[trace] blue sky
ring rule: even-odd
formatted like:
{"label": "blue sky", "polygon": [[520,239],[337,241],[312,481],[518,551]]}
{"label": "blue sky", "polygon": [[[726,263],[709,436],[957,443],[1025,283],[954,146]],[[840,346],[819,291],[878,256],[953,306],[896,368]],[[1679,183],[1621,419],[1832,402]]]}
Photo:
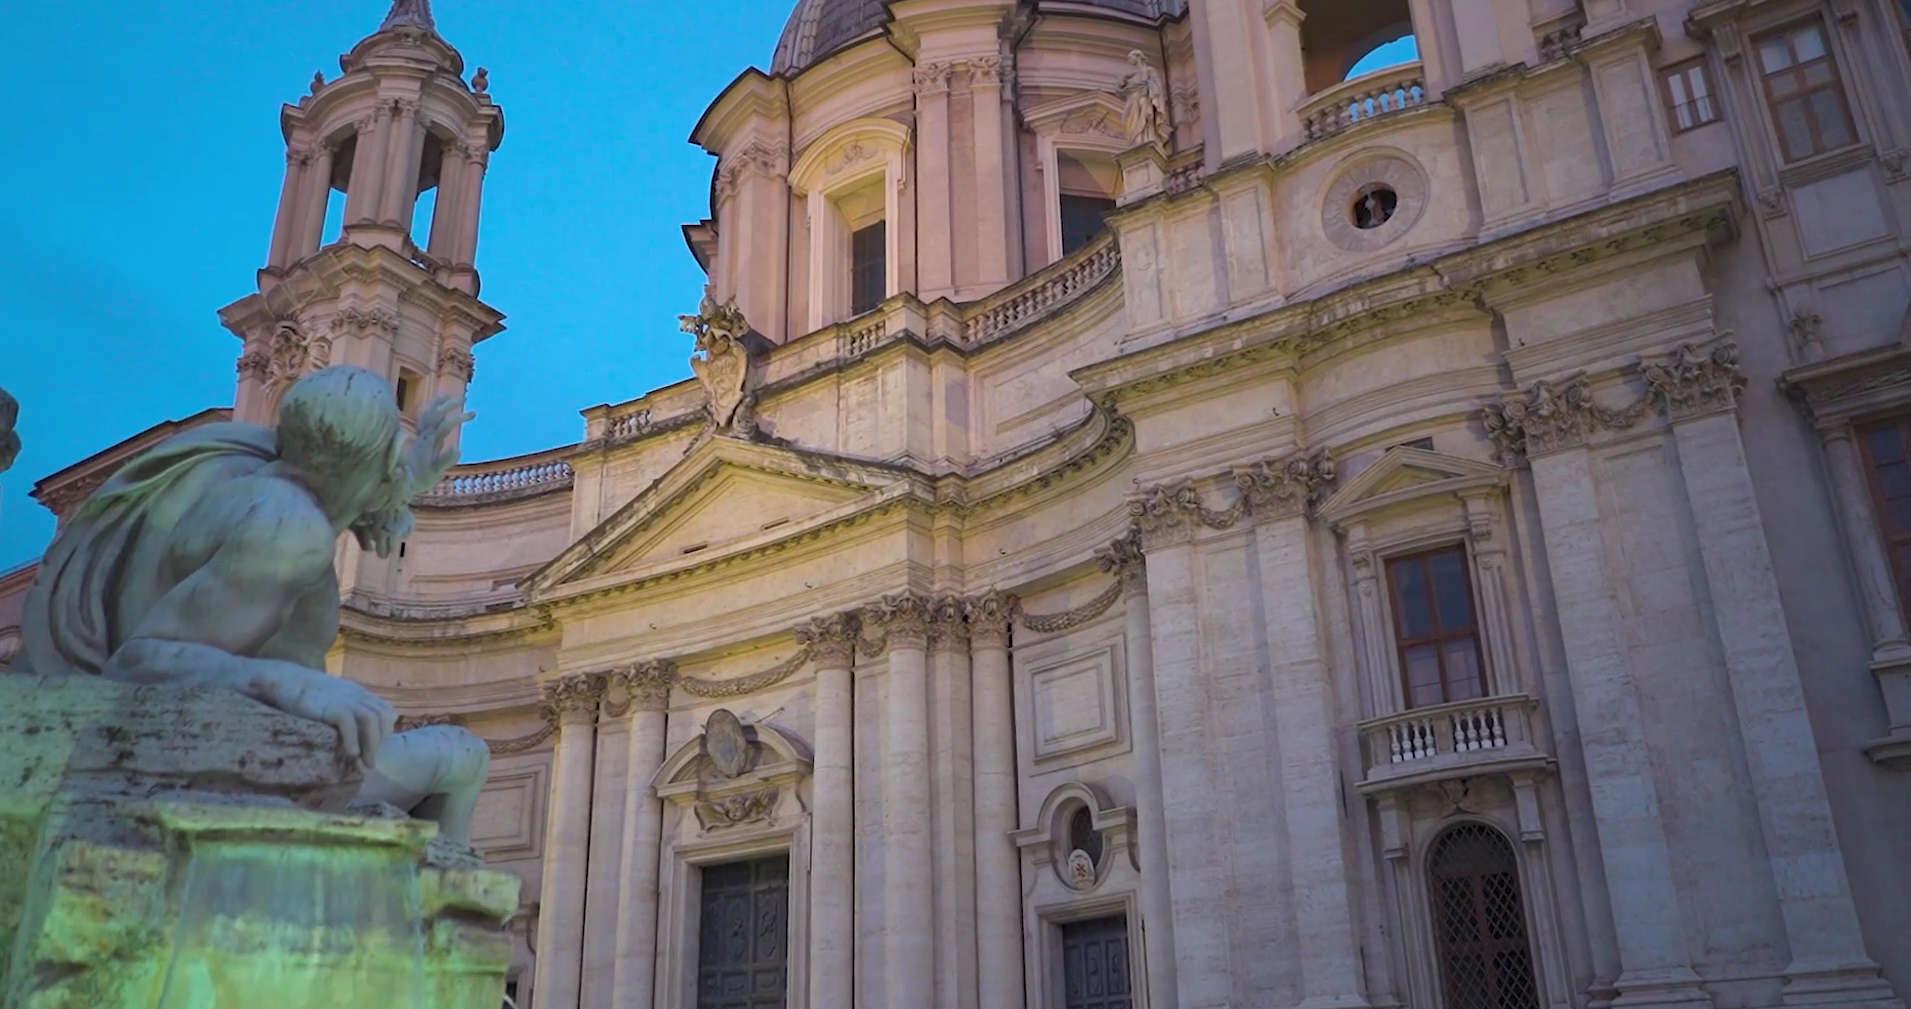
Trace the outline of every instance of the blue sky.
{"label": "blue sky", "polygon": [[[9,6],[7,57],[0,61],[1,190],[11,195],[0,213],[0,384],[20,400],[24,451],[0,482],[0,571],[36,558],[53,532],[52,516],[27,496],[33,481],[146,427],[232,402],[239,342],[217,323],[216,309],[251,292],[269,239],[284,164],[277,109],[302,94],[315,69],[337,77],[337,56],[378,26],[388,0],[194,0],[29,0]],[[598,0],[437,0],[438,30],[465,55],[468,67],[486,66],[508,129],[488,172],[479,254],[484,299],[507,314],[507,330],[478,347],[465,459],[495,458],[578,440],[581,407],[627,399],[690,374],[675,315],[696,309],[702,280],[677,227],[706,215],[711,158],[685,140],[704,107],[745,65],[766,65],[792,0],[739,0],[676,4]]]}
{"label": "blue sky", "polygon": [[[338,55],[377,27],[388,0],[195,0],[28,0],[7,12],[12,45],[0,65],[0,132],[10,151],[0,162],[0,190],[12,195],[0,215],[0,384],[20,400],[23,450],[13,469],[0,477],[0,571],[37,558],[53,532],[52,516],[27,496],[35,480],[154,424],[232,402],[239,342],[218,324],[216,309],[251,292],[270,234],[284,164],[277,109],[304,93],[314,69],[336,77]],[[628,399],[687,376],[688,343],[674,319],[697,306],[702,280],[677,227],[706,215],[711,158],[685,140],[707,103],[746,65],[766,65],[792,0],[737,0],[676,4],[599,0],[437,0],[439,32],[490,75],[490,91],[506,112],[506,137],[488,172],[478,258],[485,300],[507,314],[507,330],[479,347],[469,405],[479,413],[462,442],[465,460],[497,458],[577,441],[583,407]],[[1406,41],[1355,69],[1412,57]]]}

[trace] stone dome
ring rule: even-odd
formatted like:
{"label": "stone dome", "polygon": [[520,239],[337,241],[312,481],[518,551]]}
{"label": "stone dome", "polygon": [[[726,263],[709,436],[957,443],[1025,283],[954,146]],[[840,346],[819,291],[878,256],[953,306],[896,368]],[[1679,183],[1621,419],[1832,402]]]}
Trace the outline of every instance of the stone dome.
{"label": "stone dome", "polygon": [[[779,75],[803,70],[836,51],[879,30],[889,18],[886,0],[799,0],[777,43],[771,71]],[[1097,8],[1150,19],[1179,16],[1185,9],[1187,0],[1069,0],[1063,3],[1042,4],[1059,8]]]}

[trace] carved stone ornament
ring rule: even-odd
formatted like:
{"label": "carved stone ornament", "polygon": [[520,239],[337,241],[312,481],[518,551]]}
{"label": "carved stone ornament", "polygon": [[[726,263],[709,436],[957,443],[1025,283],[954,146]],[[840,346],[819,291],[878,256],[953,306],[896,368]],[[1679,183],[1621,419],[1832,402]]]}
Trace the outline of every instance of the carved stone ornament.
{"label": "carved stone ornament", "polygon": [[1067,857],[1065,878],[1074,888],[1082,890],[1091,889],[1096,881],[1096,867],[1093,858],[1084,850],[1078,848],[1070,851]]}
{"label": "carved stone ornament", "polygon": [[1153,486],[1142,491],[1129,501],[1131,525],[1140,532],[1144,548],[1151,549],[1157,546],[1188,541],[1198,525],[1218,530],[1232,528],[1246,512],[1245,498],[1224,510],[1207,509],[1193,481]]}
{"label": "carved stone ornament", "polygon": [[718,709],[710,715],[705,724],[701,748],[715,770],[726,779],[734,779],[747,772],[753,761],[753,746],[747,731],[737,716],[727,709]]}
{"label": "carved stone ornament", "polygon": [[748,366],[747,352],[741,341],[749,331],[749,325],[733,302],[718,305],[710,287],[706,286],[698,314],[680,316],[681,330],[694,336],[695,345],[690,364],[706,396],[712,430],[718,432],[733,431],[737,426],[739,409],[745,403]]}
{"label": "carved stone ornament", "polygon": [[963,599],[963,609],[968,622],[970,638],[976,645],[1002,647],[1006,645],[1010,621],[1019,604],[1016,597],[996,589]]}
{"label": "carved stone ornament", "polygon": [[676,679],[675,664],[667,660],[652,660],[619,669],[611,673],[611,680],[623,689],[625,697],[624,706],[616,713],[621,714],[625,710],[640,710],[651,711],[662,710],[667,706],[672,687]]}
{"label": "carved stone ornament", "polygon": [[1667,356],[1641,361],[1642,374],[1648,386],[1661,402],[1669,417],[1676,420],[1713,412],[1735,410],[1746,380],[1740,369],[1736,343],[1723,339],[1706,348],[1693,343],[1682,345]]}
{"label": "carved stone ornament", "polygon": [[366,309],[355,306],[349,306],[341,309],[331,317],[329,328],[334,337],[342,335],[364,337],[375,333],[387,337],[395,336],[400,323],[395,312],[381,307]]}
{"label": "carved stone ornament", "polygon": [[299,324],[290,320],[282,320],[275,327],[271,336],[260,345],[256,345],[238,358],[237,369],[242,378],[249,377],[270,383],[288,383],[328,365],[333,341],[328,336],[307,334]]}
{"label": "carved stone ornament", "polygon": [[695,811],[700,827],[705,833],[762,821],[772,822],[780,791],[774,787],[755,791],[738,793],[696,803]]}
{"label": "carved stone ornament", "polygon": [[1649,408],[1650,400],[1645,397],[1625,408],[1615,409],[1595,403],[1588,378],[1583,373],[1555,381],[1539,380],[1524,394],[1512,396],[1483,408],[1482,422],[1502,465],[1509,465],[1519,457],[1544,454],[1582,444],[1588,435],[1600,430],[1623,430],[1638,422]]}
{"label": "carved stone ornament", "polygon": [[953,71],[953,64],[944,62],[919,65],[913,71],[912,77],[915,90],[919,93],[948,92]]}
{"label": "carved stone ornament", "polygon": [[1321,490],[1336,478],[1335,462],[1324,453],[1309,455],[1297,453],[1282,460],[1265,460],[1233,472],[1235,483],[1250,514],[1268,518],[1292,516],[1300,513],[1317,499]]}
{"label": "carved stone ornament", "polygon": [[471,350],[455,346],[447,346],[441,350],[438,360],[440,367],[446,372],[457,375],[467,382],[474,378],[475,364]]}
{"label": "carved stone ornament", "polygon": [[721,160],[714,182],[715,203],[721,204],[736,192],[744,175],[757,174],[778,178],[782,176],[783,155],[778,149],[759,140],[751,142],[735,153],[726,153]]}
{"label": "carved stone ornament", "polygon": [[860,618],[864,634],[863,640],[874,654],[884,654],[893,644],[907,647],[926,648],[929,630],[930,600],[914,593],[905,592],[887,596],[863,609]]}
{"label": "carved stone ornament", "polygon": [[564,724],[594,720],[605,691],[605,678],[599,674],[578,674],[546,683],[542,689],[542,708],[548,721]]}
{"label": "carved stone ornament", "polygon": [[794,629],[793,633],[799,643],[809,650],[817,664],[834,668],[846,668],[852,663],[856,639],[860,629],[857,617],[853,614],[839,613],[814,618]]}

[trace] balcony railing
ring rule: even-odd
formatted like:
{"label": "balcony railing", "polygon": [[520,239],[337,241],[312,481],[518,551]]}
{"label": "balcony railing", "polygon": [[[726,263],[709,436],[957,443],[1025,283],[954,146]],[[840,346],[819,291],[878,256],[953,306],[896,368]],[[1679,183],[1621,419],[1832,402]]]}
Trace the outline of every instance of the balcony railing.
{"label": "balcony railing", "polygon": [[572,486],[574,474],[570,463],[559,459],[525,460],[521,458],[459,467],[448,474],[434,487],[419,497],[418,503],[443,507],[483,503],[540,494]]}
{"label": "balcony railing", "polygon": [[1042,317],[1094,288],[1120,268],[1120,251],[1111,233],[1048,268],[982,301],[966,323],[966,340],[971,345],[978,345]]}
{"label": "balcony railing", "polygon": [[1365,788],[1459,776],[1505,765],[1547,765],[1551,760],[1540,750],[1536,734],[1538,700],[1526,695],[1507,695],[1418,708],[1370,720],[1360,725],[1366,764]]}
{"label": "balcony railing", "polygon": [[1359,123],[1424,105],[1426,94],[1422,63],[1412,62],[1375,71],[1346,81],[1308,98],[1297,110],[1307,138],[1312,141],[1335,135]]}

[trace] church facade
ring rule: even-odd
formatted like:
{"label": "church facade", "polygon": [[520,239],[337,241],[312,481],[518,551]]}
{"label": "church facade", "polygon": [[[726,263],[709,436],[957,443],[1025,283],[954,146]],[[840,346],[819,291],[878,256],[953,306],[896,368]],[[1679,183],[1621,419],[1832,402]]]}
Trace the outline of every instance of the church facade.
{"label": "church facade", "polygon": [[[458,469],[417,503],[417,529],[390,560],[341,544],[342,630],[328,663],[392,700],[410,725],[454,720],[489,740],[494,758],[473,841],[526,883],[512,1000],[537,1009],[744,1007],[999,1009],[1592,1009],[1903,1005],[1911,973],[1911,185],[1911,9],[1892,0],[799,0],[768,71],[746,70],[712,103],[691,137],[716,157],[709,218],[683,229],[710,287],[682,328],[694,379],[584,411],[578,443]],[[407,0],[282,115],[288,172],[258,291],[220,311],[240,343],[235,405],[156,429],[41,481],[36,496],[65,513],[122,460],[184,425],[228,417],[268,424],[285,385],[328,362],[387,374],[406,413],[477,380],[503,315],[480,299],[476,255],[484,170],[503,139],[503,112],[417,0]],[[0,577],[0,626],[13,622],[32,569]],[[1410,34],[1418,55],[1368,71],[1363,56]]]}

